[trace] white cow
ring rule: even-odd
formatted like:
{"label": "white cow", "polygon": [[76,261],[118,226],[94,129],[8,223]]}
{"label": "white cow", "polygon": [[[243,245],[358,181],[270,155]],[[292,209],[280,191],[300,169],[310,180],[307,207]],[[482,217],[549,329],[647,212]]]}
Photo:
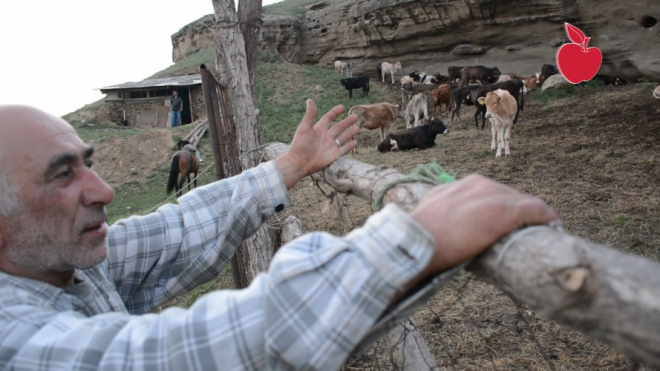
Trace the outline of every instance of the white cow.
{"label": "white cow", "polygon": [[394,83],[394,75],[397,71],[401,69],[402,67],[400,62],[397,62],[393,65],[387,62],[382,62],[381,66],[382,70],[382,82],[386,81],[385,80],[385,75],[388,73],[392,74],[391,75],[391,79],[393,85]]}
{"label": "white cow", "polygon": [[413,96],[412,100],[408,103],[405,114],[406,128],[413,128],[413,118],[414,120],[414,127],[419,126],[421,119],[429,119],[428,110],[428,103],[426,95],[424,93],[420,93]]}
{"label": "white cow", "polygon": [[[510,156],[509,144],[510,140],[510,131],[518,106],[515,99],[507,90],[499,89],[489,93],[485,96],[478,99],[479,104],[486,105],[487,110],[485,116],[491,123],[492,140],[491,147],[491,151],[496,149],[496,158],[501,157],[501,152],[503,148],[506,156]],[[496,145],[496,137],[497,139],[497,148]]]}
{"label": "white cow", "polygon": [[659,86],[657,87],[656,87],[653,93],[653,96],[658,99],[660,99],[660,86]]}
{"label": "white cow", "polygon": [[336,72],[338,72],[342,73],[342,64],[344,63],[338,60],[334,62],[334,67]]}

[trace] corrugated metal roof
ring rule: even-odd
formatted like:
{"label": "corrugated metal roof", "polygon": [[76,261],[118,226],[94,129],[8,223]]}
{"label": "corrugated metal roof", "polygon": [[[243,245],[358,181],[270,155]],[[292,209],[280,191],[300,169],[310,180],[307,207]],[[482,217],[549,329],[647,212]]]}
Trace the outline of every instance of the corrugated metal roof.
{"label": "corrugated metal roof", "polygon": [[130,82],[108,86],[100,88],[101,91],[108,90],[133,89],[140,88],[162,87],[167,86],[187,86],[201,84],[201,74],[194,74],[192,75],[176,76],[163,78],[142,80],[138,82]]}

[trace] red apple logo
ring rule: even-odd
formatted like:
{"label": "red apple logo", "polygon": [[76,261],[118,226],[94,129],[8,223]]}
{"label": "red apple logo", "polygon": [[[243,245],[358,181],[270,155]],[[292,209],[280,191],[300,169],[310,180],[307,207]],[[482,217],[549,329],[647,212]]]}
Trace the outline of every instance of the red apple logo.
{"label": "red apple logo", "polygon": [[565,79],[573,84],[577,84],[583,81],[589,81],[595,76],[601,66],[602,58],[601,51],[595,47],[587,47],[590,38],[585,36],[581,30],[569,23],[565,23],[566,32],[569,38],[574,43],[565,44],[560,47],[556,55],[556,62],[558,69]]}

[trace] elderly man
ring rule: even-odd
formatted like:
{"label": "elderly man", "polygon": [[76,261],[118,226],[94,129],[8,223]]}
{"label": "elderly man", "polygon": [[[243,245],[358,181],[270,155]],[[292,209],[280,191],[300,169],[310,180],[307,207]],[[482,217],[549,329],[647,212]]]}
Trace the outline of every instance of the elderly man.
{"label": "elderly man", "polygon": [[0,106],[0,262],[0,368],[18,370],[109,370],[209,370],[284,369],[337,370],[350,354],[379,335],[418,306],[469,259],[518,226],[551,222],[557,215],[543,202],[476,175],[432,190],[409,215],[390,204],[344,238],[322,233],[310,233],[279,249],[268,271],[259,275],[246,290],[209,292],[188,309],[170,308],[157,315],[149,312],[217,276],[240,244],[274,213],[291,204],[287,191],[306,175],[322,169],[358,144],[353,140],[355,115],[330,125],[344,110],[336,106],[315,124],[316,108],[309,100],[306,114],[296,132],[289,151],[277,159],[233,177],[196,189],[179,199],[179,205],[165,205],[153,214],[132,217],[107,227],[105,207],[113,200],[113,190],[91,170],[93,150],[82,142],[68,123],[38,110],[21,106]]}

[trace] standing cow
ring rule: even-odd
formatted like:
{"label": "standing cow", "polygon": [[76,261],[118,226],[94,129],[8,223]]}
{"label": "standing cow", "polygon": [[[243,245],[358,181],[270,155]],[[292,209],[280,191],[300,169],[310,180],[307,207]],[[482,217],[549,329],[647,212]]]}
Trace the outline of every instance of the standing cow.
{"label": "standing cow", "polygon": [[461,71],[461,76],[460,87],[468,86],[471,81],[480,81],[481,84],[490,84],[496,82],[499,77],[501,73],[497,67],[489,68],[482,66],[466,66]]}
{"label": "standing cow", "polygon": [[460,115],[460,110],[461,104],[464,104],[470,106],[474,105],[474,103],[471,99],[471,92],[478,89],[482,86],[467,86],[452,90],[451,106],[453,106],[452,113],[452,123],[454,119],[454,115],[458,116],[459,122],[462,122]]}
{"label": "standing cow", "polygon": [[411,100],[414,93],[414,83],[413,79],[409,76],[405,76],[400,80],[401,84],[402,98],[402,103],[407,103],[405,102]]}
{"label": "standing cow", "polygon": [[341,74],[342,62],[338,60],[334,62],[334,67],[336,72],[340,72]]}
{"label": "standing cow", "polygon": [[[524,108],[524,86],[522,80],[511,80],[503,82],[481,87],[471,93],[471,102],[478,102],[480,97],[485,97],[488,92],[492,92],[498,89],[507,90],[519,105],[519,109],[521,112]],[[475,123],[477,130],[479,130],[478,119],[481,114],[482,117],[482,124],[481,129],[484,129],[485,123],[486,107],[481,104],[476,104]],[[515,113],[515,117],[512,123],[516,123],[518,118],[518,108]]]}
{"label": "standing cow", "polygon": [[[510,156],[509,144],[510,142],[510,131],[513,124],[513,119],[517,110],[517,101],[505,90],[499,89],[489,93],[484,97],[480,97],[478,101],[480,105],[485,105],[486,109],[486,117],[491,122],[492,136],[491,151],[496,150],[496,158],[501,157],[501,152],[503,147],[506,156]],[[495,145],[497,138],[497,149]]]}
{"label": "standing cow", "polygon": [[[358,128],[365,128],[371,130],[380,129],[380,137],[382,141],[387,136],[389,128],[396,120],[398,118],[405,119],[404,111],[401,105],[395,105],[388,103],[375,103],[377,104],[365,105],[360,105],[354,106],[349,110],[348,115],[355,114],[358,118],[355,124]],[[357,153],[357,146],[353,151],[353,153]]]}
{"label": "standing cow", "polygon": [[419,126],[421,119],[429,119],[428,110],[428,101],[426,96],[424,93],[420,93],[414,96],[413,96],[412,100],[408,103],[405,114],[406,128],[410,128],[413,127],[413,121],[415,127]]}
{"label": "standing cow", "polygon": [[448,69],[448,74],[449,78],[452,83],[457,83],[460,81],[461,77],[461,71],[463,67],[457,66],[449,66]]}
{"label": "standing cow", "polygon": [[369,81],[369,76],[359,76],[357,77],[353,77],[345,79],[341,79],[340,82],[343,87],[349,91],[349,98],[352,98],[352,90],[355,89],[362,88],[363,92],[363,97],[368,95],[370,90]]}
{"label": "standing cow", "polygon": [[445,104],[445,112],[449,115],[451,100],[451,92],[452,90],[450,85],[446,84],[442,84],[437,88],[432,91],[433,101],[433,117],[435,117],[436,106],[439,107],[439,116],[443,115],[442,114],[442,105]]}
{"label": "standing cow", "polygon": [[382,70],[382,82],[386,82],[384,80],[386,76],[387,73],[391,74],[391,80],[393,85],[394,83],[394,74],[399,70],[402,68],[401,63],[397,61],[394,65],[391,64],[387,62],[382,62],[381,66]]}

